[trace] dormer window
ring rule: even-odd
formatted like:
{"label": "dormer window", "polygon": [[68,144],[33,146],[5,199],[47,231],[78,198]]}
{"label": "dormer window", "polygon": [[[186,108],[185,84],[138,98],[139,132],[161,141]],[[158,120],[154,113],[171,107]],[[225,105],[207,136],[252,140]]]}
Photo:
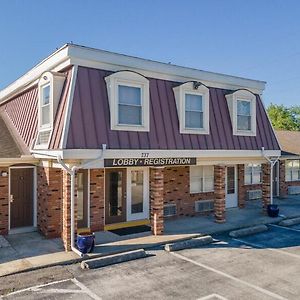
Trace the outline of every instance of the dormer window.
{"label": "dormer window", "polygon": [[36,141],[35,148],[47,148],[48,146],[50,136],[53,126],[54,118],[60,98],[64,83],[65,79],[65,75],[61,73],[47,72],[40,77],[39,83],[39,94],[38,117],[38,135]]}
{"label": "dormer window", "polygon": [[174,88],[173,88],[175,96],[177,109],[179,118],[180,133],[197,134],[209,134],[209,90],[206,86],[192,82],[188,82]]}
{"label": "dormer window", "polygon": [[41,120],[41,127],[50,126],[50,84],[46,84],[48,85],[43,86],[41,92],[41,116],[40,114]]}
{"label": "dormer window", "polygon": [[131,125],[142,126],[142,108],[141,89],[140,87],[121,85],[121,83],[118,87],[118,125]]}
{"label": "dormer window", "polygon": [[150,112],[149,105],[149,80],[137,73],[129,71],[119,71],[105,78],[107,85],[110,109],[111,121],[111,129],[114,130],[137,131],[149,131],[149,116]]}
{"label": "dormer window", "polygon": [[245,100],[239,100],[238,98],[237,103],[237,130],[240,131],[251,131],[251,101]]}
{"label": "dormer window", "polygon": [[231,118],[233,131],[233,135],[248,136],[256,136],[256,96],[250,92],[246,90],[239,90],[231,94],[226,95],[229,110]]}

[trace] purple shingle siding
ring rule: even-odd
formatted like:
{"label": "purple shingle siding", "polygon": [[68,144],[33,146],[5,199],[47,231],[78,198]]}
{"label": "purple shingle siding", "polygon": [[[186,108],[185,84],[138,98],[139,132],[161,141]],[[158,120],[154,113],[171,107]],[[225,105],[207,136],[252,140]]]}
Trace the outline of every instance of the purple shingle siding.
{"label": "purple shingle siding", "polygon": [[279,150],[279,146],[259,96],[257,96],[257,136],[253,137],[236,136],[232,135],[232,125],[225,95],[231,91],[215,88],[210,88],[210,135],[180,134],[179,129],[179,122],[173,88],[181,83],[158,79],[148,78],[150,82],[150,132],[115,131],[110,129],[110,115],[106,84],[104,77],[112,73],[107,71],[83,67],[79,67],[78,69],[66,149],[100,149],[102,144],[107,144],[107,149],[160,149],[164,150],[187,149],[211,150],[215,149],[234,150],[259,150],[263,146],[269,150]]}

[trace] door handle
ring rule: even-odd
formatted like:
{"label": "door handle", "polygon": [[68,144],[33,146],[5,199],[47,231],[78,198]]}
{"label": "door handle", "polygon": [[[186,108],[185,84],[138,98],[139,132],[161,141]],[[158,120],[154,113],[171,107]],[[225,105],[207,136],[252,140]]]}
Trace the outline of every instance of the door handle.
{"label": "door handle", "polygon": [[10,195],[10,203],[13,203],[14,201],[14,196],[12,195]]}

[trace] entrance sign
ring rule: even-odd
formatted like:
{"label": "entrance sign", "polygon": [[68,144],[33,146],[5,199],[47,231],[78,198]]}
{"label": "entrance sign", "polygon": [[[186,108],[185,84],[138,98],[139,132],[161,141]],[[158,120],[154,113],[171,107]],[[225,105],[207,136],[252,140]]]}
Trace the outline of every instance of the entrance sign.
{"label": "entrance sign", "polygon": [[148,166],[156,166],[177,165],[196,165],[196,158],[187,157],[183,158],[122,158],[108,159],[104,159],[104,167],[127,167]]}

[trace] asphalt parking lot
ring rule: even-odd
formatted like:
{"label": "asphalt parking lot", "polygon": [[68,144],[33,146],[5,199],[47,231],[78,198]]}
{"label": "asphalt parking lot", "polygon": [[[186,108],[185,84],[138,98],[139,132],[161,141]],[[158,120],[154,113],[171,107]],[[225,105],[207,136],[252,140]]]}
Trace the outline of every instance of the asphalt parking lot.
{"label": "asphalt parking lot", "polygon": [[94,270],[81,270],[78,265],[66,267],[73,274],[72,278],[49,283],[36,286],[7,295],[3,299],[142,299],[250,299],[300,299],[300,225],[289,228],[280,227],[276,225],[269,225],[269,231],[251,236],[236,239],[230,238],[227,234],[214,236],[219,241],[209,246],[168,253],[161,249],[155,249],[149,251],[152,256],[142,259]]}

